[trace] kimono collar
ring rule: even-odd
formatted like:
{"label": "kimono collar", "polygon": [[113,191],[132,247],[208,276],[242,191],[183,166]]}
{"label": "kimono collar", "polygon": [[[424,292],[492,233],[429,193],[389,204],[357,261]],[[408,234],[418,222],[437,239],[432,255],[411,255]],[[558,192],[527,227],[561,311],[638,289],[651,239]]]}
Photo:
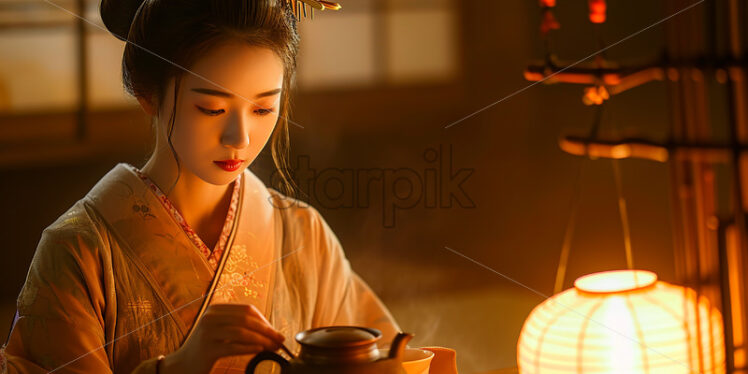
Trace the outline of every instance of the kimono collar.
{"label": "kimono collar", "polygon": [[[157,198],[148,189],[147,185],[131,169],[131,165],[124,163],[119,163],[104,176],[88,193],[87,197],[97,208],[101,208],[100,212],[108,219],[122,218],[122,215],[130,215],[134,209],[147,218],[158,213],[163,213],[163,217],[158,218],[169,217],[169,213],[159,204],[150,204],[145,212],[141,211],[141,206],[135,207],[139,201],[158,202]],[[243,173],[241,187],[244,191],[244,201],[237,214],[250,215],[251,217],[249,226],[245,223],[243,229],[248,229],[255,235],[272,232],[275,228],[273,220],[274,214],[274,204],[270,193],[264,183],[253,173],[249,169],[245,169]],[[125,200],[135,204],[123,204]]]}

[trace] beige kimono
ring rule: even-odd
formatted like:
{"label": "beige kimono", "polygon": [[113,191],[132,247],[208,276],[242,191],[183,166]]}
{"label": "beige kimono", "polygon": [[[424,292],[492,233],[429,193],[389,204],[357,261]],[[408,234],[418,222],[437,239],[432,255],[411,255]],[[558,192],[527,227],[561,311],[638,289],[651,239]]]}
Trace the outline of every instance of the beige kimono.
{"label": "beige kimono", "polygon": [[[293,351],[299,350],[293,336],[303,330],[326,325],[359,325],[377,328],[383,332],[382,343],[388,343],[399,329],[388,311],[366,284],[351,269],[338,240],[316,209],[266,187],[249,169],[244,172],[239,190],[240,196],[230,237],[218,267],[213,269],[155,195],[127,164],[119,164],[103,177],[89,193],[43,232],[18,301],[18,317],[8,343],[0,353],[7,367],[1,373],[155,373],[155,357],[175,351],[181,345],[207,303],[239,303],[257,305],[274,327],[286,336],[286,345]],[[219,360],[212,373],[243,373],[250,356],[235,356]],[[213,283],[216,272],[221,276]]]}

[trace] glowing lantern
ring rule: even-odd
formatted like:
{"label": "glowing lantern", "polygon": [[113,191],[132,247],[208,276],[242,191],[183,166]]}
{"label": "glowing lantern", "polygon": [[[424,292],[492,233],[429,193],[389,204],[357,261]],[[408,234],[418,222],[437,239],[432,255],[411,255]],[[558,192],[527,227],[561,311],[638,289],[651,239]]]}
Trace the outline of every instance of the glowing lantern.
{"label": "glowing lantern", "polygon": [[571,288],[548,299],[533,310],[523,325],[518,344],[518,366],[522,374],[587,373],[641,373],[658,374],[699,373],[710,374],[725,373],[724,346],[721,315],[704,296],[698,298],[694,290],[659,281],[653,272],[638,270],[620,270],[591,274],[578,278]]}
{"label": "glowing lantern", "polygon": [[605,0],[588,0],[589,12],[589,18],[592,23],[598,23],[596,24],[604,23],[606,19],[606,8],[607,8]]}

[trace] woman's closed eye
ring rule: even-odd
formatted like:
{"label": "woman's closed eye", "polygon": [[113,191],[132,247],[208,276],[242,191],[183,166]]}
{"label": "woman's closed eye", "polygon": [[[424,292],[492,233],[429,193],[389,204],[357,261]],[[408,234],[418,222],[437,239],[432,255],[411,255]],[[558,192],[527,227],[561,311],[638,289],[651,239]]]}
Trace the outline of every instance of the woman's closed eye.
{"label": "woman's closed eye", "polygon": [[225,112],[223,109],[214,110],[203,108],[199,106],[196,106],[199,110],[206,114],[211,116],[215,116]]}
{"label": "woman's closed eye", "polygon": [[260,108],[262,109],[257,109],[255,112],[259,115],[263,116],[266,115],[273,113],[275,111],[272,109],[266,109]]}
{"label": "woman's closed eye", "polygon": [[[211,116],[216,116],[225,112],[225,110],[223,109],[211,110],[212,109],[203,108],[199,106],[197,106],[198,109],[204,113]],[[261,108],[254,111],[258,114],[258,115],[263,116],[273,113],[275,111],[272,109],[267,109]]]}

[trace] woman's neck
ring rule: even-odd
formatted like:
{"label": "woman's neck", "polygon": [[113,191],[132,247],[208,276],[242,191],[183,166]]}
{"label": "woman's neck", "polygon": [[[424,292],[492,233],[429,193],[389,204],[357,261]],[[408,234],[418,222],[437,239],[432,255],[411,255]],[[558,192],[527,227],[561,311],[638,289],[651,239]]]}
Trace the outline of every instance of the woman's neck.
{"label": "woman's neck", "polygon": [[225,217],[231,197],[232,184],[224,185],[214,185],[206,182],[195,175],[183,169],[176,184],[173,183],[177,178],[177,171],[176,164],[173,159],[165,159],[154,154],[148,161],[141,171],[147,175],[166,195],[188,224],[200,235],[203,230],[203,236],[212,236],[204,231],[211,227],[219,227]]}

